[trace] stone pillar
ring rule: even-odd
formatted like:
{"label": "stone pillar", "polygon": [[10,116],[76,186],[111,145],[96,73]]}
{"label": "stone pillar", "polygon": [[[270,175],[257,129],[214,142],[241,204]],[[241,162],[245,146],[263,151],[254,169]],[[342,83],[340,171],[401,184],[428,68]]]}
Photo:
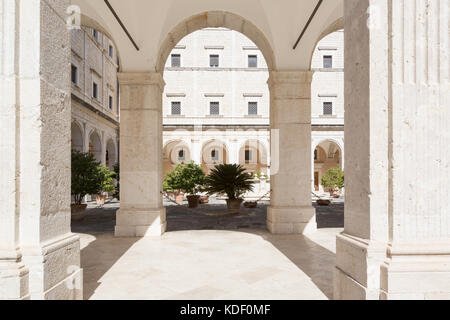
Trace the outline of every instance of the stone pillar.
{"label": "stone pillar", "polygon": [[19,241],[20,219],[20,181],[17,177],[20,167],[20,159],[18,158],[20,150],[20,134],[17,125],[19,121],[18,106],[20,95],[18,74],[19,68],[18,54],[19,32],[18,20],[19,10],[16,6],[16,1],[3,1],[0,7],[0,32],[3,36],[0,46],[0,97],[0,178],[0,200],[2,204],[0,208],[0,300],[11,299],[29,299],[28,269],[23,264]]}
{"label": "stone pillar", "polygon": [[268,229],[274,234],[303,234],[313,232],[317,229],[315,210],[312,206],[311,184],[311,90],[312,72],[300,71],[291,72],[271,72],[269,83],[271,98],[271,177],[272,186],[271,205],[268,211]]}
{"label": "stone pillar", "polygon": [[447,1],[432,0],[416,2],[410,1],[346,0],[345,5],[345,82],[346,116],[345,141],[348,147],[345,154],[346,176],[346,195],[345,232],[338,237],[335,282],[335,299],[450,299],[450,216],[448,212],[446,188],[450,182],[449,144],[450,135],[446,127],[450,119],[448,30],[449,26],[449,6]]}
{"label": "stone pillar", "polygon": [[70,191],[71,143],[70,72],[70,36],[66,24],[65,10],[70,1],[62,0],[57,4],[36,0],[4,0],[2,4],[2,26],[5,36],[2,40],[2,101],[6,104],[1,110],[2,145],[1,180],[3,198],[1,211],[0,252],[1,275],[7,275],[6,279],[0,275],[0,296],[8,298],[25,298],[29,296],[33,299],[82,299],[82,271],[80,267],[80,238],[71,233]]}
{"label": "stone pillar", "polygon": [[202,148],[201,141],[198,139],[192,139],[192,147],[190,151],[192,161],[196,164],[199,165],[203,164],[202,163]]}
{"label": "stone pillar", "polygon": [[230,165],[231,164],[240,164],[240,149],[239,140],[234,138],[229,140],[229,154],[228,156]]}
{"label": "stone pillar", "polygon": [[117,214],[117,223],[115,233],[117,237],[131,237],[160,236],[166,231],[166,217],[162,199],[162,136],[163,132],[162,119],[162,93],[165,85],[161,74],[157,73],[119,73],[121,105],[121,128],[120,132],[121,150],[120,154],[121,176],[121,207]]}

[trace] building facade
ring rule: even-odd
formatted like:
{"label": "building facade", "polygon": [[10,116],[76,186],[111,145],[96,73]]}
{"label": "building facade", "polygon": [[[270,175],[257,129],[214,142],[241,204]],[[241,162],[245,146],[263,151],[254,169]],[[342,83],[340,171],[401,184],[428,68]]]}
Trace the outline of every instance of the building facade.
{"label": "building facade", "polygon": [[[218,163],[234,163],[243,165],[251,172],[263,177],[270,177],[270,96],[268,84],[269,72],[263,54],[254,43],[241,33],[223,28],[207,28],[188,35],[175,48],[170,54],[165,67],[164,78],[166,85],[163,97],[164,140],[163,145],[163,174],[166,174],[178,164],[193,161],[203,167],[206,173]],[[312,59],[312,69],[314,73],[312,84],[312,144],[314,151],[314,188],[318,191],[323,189],[320,185],[320,180],[327,170],[334,167],[343,167],[344,138],[343,59],[343,31],[337,31],[327,36],[319,42]],[[260,192],[267,192],[271,186],[266,183]]]}
{"label": "building facade", "polygon": [[119,132],[120,120],[119,95],[117,73],[119,66],[118,52],[113,42],[104,34],[93,28],[82,27],[81,29],[72,30],[71,43],[71,92],[72,122],[71,126],[72,138],[72,149],[93,154],[97,160],[111,169],[118,162],[119,148]]}

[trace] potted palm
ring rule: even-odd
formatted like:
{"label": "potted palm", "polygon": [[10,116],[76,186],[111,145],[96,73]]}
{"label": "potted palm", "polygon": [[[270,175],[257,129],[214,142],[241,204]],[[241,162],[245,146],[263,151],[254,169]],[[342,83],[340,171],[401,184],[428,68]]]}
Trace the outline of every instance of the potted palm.
{"label": "potted palm", "polygon": [[102,185],[102,178],[99,174],[99,168],[100,163],[97,162],[92,154],[84,153],[73,150],[72,152],[71,175],[71,192],[73,203],[71,206],[72,220],[81,220],[84,218],[84,214],[87,204],[82,204],[86,195],[99,193]]}
{"label": "potted palm", "polygon": [[198,194],[202,189],[205,179],[205,175],[203,170],[200,166],[195,164],[194,162],[191,162],[187,164],[182,164],[178,165],[175,169],[166,176],[165,183],[167,189],[172,190],[176,190],[181,193],[186,194],[190,209],[198,207],[200,199],[200,195]]}
{"label": "potted palm", "polygon": [[252,175],[245,172],[247,170],[240,165],[234,164],[233,165],[227,164],[223,164],[221,165],[217,165],[206,178],[205,183],[205,189],[209,195],[218,194],[227,196],[227,205],[229,213],[239,213],[240,208],[243,201],[242,196],[248,192],[253,191],[254,187],[254,181]]}

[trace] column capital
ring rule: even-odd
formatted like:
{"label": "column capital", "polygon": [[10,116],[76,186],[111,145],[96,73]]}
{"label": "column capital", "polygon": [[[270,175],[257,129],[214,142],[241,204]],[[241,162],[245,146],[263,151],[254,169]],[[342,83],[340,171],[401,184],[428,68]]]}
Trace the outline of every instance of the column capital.
{"label": "column capital", "polygon": [[117,74],[118,76],[120,86],[121,85],[130,85],[134,86],[139,85],[155,85],[160,87],[161,91],[163,91],[166,84],[161,73],[155,72],[122,72]]}
{"label": "column capital", "polygon": [[306,70],[291,70],[289,71],[271,71],[268,82],[269,87],[277,85],[307,84],[311,84],[314,72]]}

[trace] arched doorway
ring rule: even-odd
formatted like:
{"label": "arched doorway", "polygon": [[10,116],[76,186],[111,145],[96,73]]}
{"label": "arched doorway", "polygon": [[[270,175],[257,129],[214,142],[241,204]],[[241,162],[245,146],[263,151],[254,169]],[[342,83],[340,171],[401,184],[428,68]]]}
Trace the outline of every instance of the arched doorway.
{"label": "arched doorway", "polygon": [[202,152],[202,167],[207,175],[216,165],[224,164],[228,164],[229,160],[227,147],[225,143],[219,140],[213,140],[208,142],[203,145]]}
{"label": "arched doorway", "polygon": [[163,152],[163,178],[168,173],[174,169],[177,165],[182,164],[186,164],[192,160],[191,153],[189,146],[184,142],[180,140],[172,141],[167,143],[164,147]]}
{"label": "arched doorway", "polygon": [[84,147],[83,138],[83,131],[81,127],[78,123],[74,122],[72,122],[71,127],[71,146],[72,150],[77,150],[75,151],[83,152]]}
{"label": "arched doorway", "polygon": [[117,162],[117,157],[116,146],[113,140],[114,139],[109,139],[107,143],[106,152],[106,156],[105,154],[106,161],[105,165],[112,171]]}
{"label": "arched doorway", "polygon": [[102,146],[101,140],[100,136],[96,130],[94,130],[91,134],[89,140],[89,153],[91,153],[95,158],[97,162],[99,162],[103,163]]}
{"label": "arched doorway", "polygon": [[326,140],[317,145],[314,152],[314,185],[315,191],[325,192],[325,191],[321,183],[322,177],[326,174],[329,169],[339,168],[339,169],[343,170],[342,150],[341,146],[337,143],[330,140]]}

